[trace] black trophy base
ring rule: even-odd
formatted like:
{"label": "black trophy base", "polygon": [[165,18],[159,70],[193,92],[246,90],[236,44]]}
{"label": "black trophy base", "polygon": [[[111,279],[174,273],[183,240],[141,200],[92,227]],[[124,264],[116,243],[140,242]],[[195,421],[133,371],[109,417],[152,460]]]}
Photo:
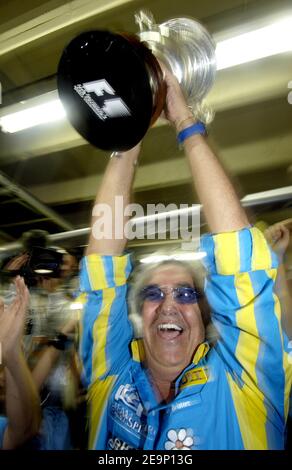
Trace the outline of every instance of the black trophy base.
{"label": "black trophy base", "polygon": [[[91,31],[82,34],[72,40],[65,49],[59,62],[57,83],[60,98],[66,110],[67,116],[73,126],[88,142],[101,149],[111,151],[124,151],[134,147],[142,139],[153,120],[154,110],[157,115],[157,107],[154,100],[149,78],[149,57],[156,61],[149,50],[134,37],[114,33],[107,31]],[[155,73],[159,75],[156,64]]]}

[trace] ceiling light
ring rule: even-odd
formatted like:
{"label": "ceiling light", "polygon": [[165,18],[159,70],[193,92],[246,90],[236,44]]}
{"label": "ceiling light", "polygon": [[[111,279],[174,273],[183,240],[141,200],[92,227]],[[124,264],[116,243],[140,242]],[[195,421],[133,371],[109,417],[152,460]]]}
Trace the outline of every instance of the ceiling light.
{"label": "ceiling light", "polygon": [[57,121],[64,118],[66,115],[63,105],[59,99],[55,99],[44,103],[23,109],[20,108],[25,106],[22,104],[18,105],[20,110],[0,117],[0,126],[3,132],[13,133],[39,125]]}
{"label": "ceiling light", "polygon": [[182,253],[178,253],[171,255],[151,255],[140,260],[141,263],[149,264],[152,263],[157,263],[170,260],[189,261],[196,261],[201,259],[205,257],[206,256],[206,252],[201,252],[197,251],[199,252]]}
{"label": "ceiling light", "polygon": [[50,269],[36,269],[33,271],[37,274],[43,275],[46,274],[50,274],[54,271]]}
{"label": "ceiling light", "polygon": [[79,310],[83,309],[83,304],[79,302],[72,302],[70,305],[70,310]]}
{"label": "ceiling light", "polygon": [[153,263],[158,263],[169,259],[171,258],[167,255],[150,255],[150,256],[143,258],[139,261],[142,263],[148,264]]}
{"label": "ceiling light", "polygon": [[292,16],[282,20],[261,28],[218,42],[216,48],[216,52],[217,70],[221,70],[241,64],[282,53],[292,51]]}
{"label": "ceiling light", "polygon": [[191,253],[184,252],[177,254],[176,253],[173,257],[173,259],[181,261],[194,261],[202,259],[205,257],[206,257],[207,253],[206,252],[202,252],[199,251],[195,252],[189,252]]}

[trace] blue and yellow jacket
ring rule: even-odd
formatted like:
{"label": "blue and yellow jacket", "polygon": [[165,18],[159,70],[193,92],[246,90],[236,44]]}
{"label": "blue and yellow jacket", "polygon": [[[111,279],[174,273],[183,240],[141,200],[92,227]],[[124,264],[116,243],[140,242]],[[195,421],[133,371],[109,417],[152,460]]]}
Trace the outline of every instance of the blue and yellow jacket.
{"label": "blue and yellow jacket", "polygon": [[164,450],[187,449],[283,449],[285,424],[288,411],[292,371],[287,338],[281,327],[281,315],[279,302],[273,290],[277,269],[277,260],[275,254],[271,252],[261,232],[255,228],[247,228],[237,232],[207,235],[202,238],[201,249],[207,253],[205,264],[208,272],[205,290],[212,312],[212,319],[220,335],[216,345],[211,348],[207,343],[200,344],[195,353],[192,362],[178,377],[175,384],[175,397],[169,404],[158,404],[143,363],[143,341],[132,339],[132,329],[128,319],[126,298],[127,288],[126,282],[131,270],[129,255],[117,257],[92,255],[84,258],[81,274],[81,289],[88,296],[82,320],[80,349],[85,377],[89,392],[90,422],[90,437],[89,448],[94,449],[155,449]]}

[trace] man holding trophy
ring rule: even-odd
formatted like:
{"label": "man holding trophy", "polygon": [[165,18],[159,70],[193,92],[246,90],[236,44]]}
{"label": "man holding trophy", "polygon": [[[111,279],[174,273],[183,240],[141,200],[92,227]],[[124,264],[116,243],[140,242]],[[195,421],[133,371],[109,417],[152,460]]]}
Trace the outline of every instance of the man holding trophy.
{"label": "man holding trophy", "polygon": [[[277,270],[277,260],[260,231],[250,225],[233,186],[207,142],[204,124],[190,111],[185,80],[176,73],[174,62],[158,54],[161,66],[155,77],[163,77],[161,86],[154,85],[165,93],[163,105],[166,117],[176,131],[179,144],[184,148],[197,194],[202,205],[211,234],[202,236],[201,247],[207,254],[205,261],[207,272],[204,291],[211,310],[211,319],[218,332],[218,339],[212,347],[205,338],[205,322],[201,296],[192,270],[182,262],[167,261],[151,268],[137,280],[137,303],[143,322],[143,338],[135,341],[127,314],[127,282],[131,269],[130,257],[125,253],[127,238],[95,237],[93,227],[99,216],[93,211],[91,236],[81,271],[81,289],[87,296],[83,317],[80,349],[88,392],[90,415],[90,449],[156,449],[160,450],[233,449],[283,449],[285,424],[288,411],[288,399],[291,383],[291,366],[288,361],[288,340],[281,327],[281,314],[278,300],[273,291]],[[112,146],[115,152],[109,162],[94,204],[107,204],[112,210],[110,223],[115,234],[115,196],[122,196],[125,208],[130,200],[144,122],[136,137],[130,136],[122,145],[119,136]],[[87,97],[80,109],[81,114],[87,113],[81,132],[97,144],[98,136],[93,137],[93,124],[84,106],[88,106],[98,122],[98,129],[112,118],[107,113],[108,105],[99,106],[104,116]],[[81,85],[91,97],[98,94],[101,79],[110,84],[109,75],[104,80],[100,75],[94,83],[86,77]],[[153,32],[149,25],[145,41],[149,42],[164,34],[167,39],[171,37],[164,24]],[[125,104],[123,118],[127,120],[135,114],[130,102],[120,91],[116,95]],[[76,93],[73,105],[83,99],[78,76],[71,88],[72,94]],[[152,115],[157,113],[157,101],[153,100]],[[157,52],[161,43],[157,42],[152,51]],[[106,90],[110,96],[115,86]],[[186,41],[191,41],[190,35],[185,34]],[[100,148],[107,148],[104,139]],[[78,127],[75,116],[71,122]],[[124,215],[124,226],[129,220]]]}

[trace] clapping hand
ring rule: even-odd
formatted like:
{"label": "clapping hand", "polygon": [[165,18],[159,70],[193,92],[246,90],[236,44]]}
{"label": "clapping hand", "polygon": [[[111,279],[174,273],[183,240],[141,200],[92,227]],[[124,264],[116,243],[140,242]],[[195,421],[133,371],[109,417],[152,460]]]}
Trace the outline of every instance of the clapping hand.
{"label": "clapping hand", "polygon": [[9,306],[5,306],[3,300],[0,298],[0,363],[4,362],[4,366],[14,354],[18,352],[20,347],[23,334],[25,320],[25,316],[29,300],[29,292],[22,277],[18,276],[15,280],[16,295],[13,301]]}
{"label": "clapping hand", "polygon": [[284,255],[288,247],[290,239],[290,234],[289,230],[284,223],[280,222],[275,224],[268,228],[265,232],[265,236],[268,242],[273,250],[278,256],[281,261],[282,261]]}

